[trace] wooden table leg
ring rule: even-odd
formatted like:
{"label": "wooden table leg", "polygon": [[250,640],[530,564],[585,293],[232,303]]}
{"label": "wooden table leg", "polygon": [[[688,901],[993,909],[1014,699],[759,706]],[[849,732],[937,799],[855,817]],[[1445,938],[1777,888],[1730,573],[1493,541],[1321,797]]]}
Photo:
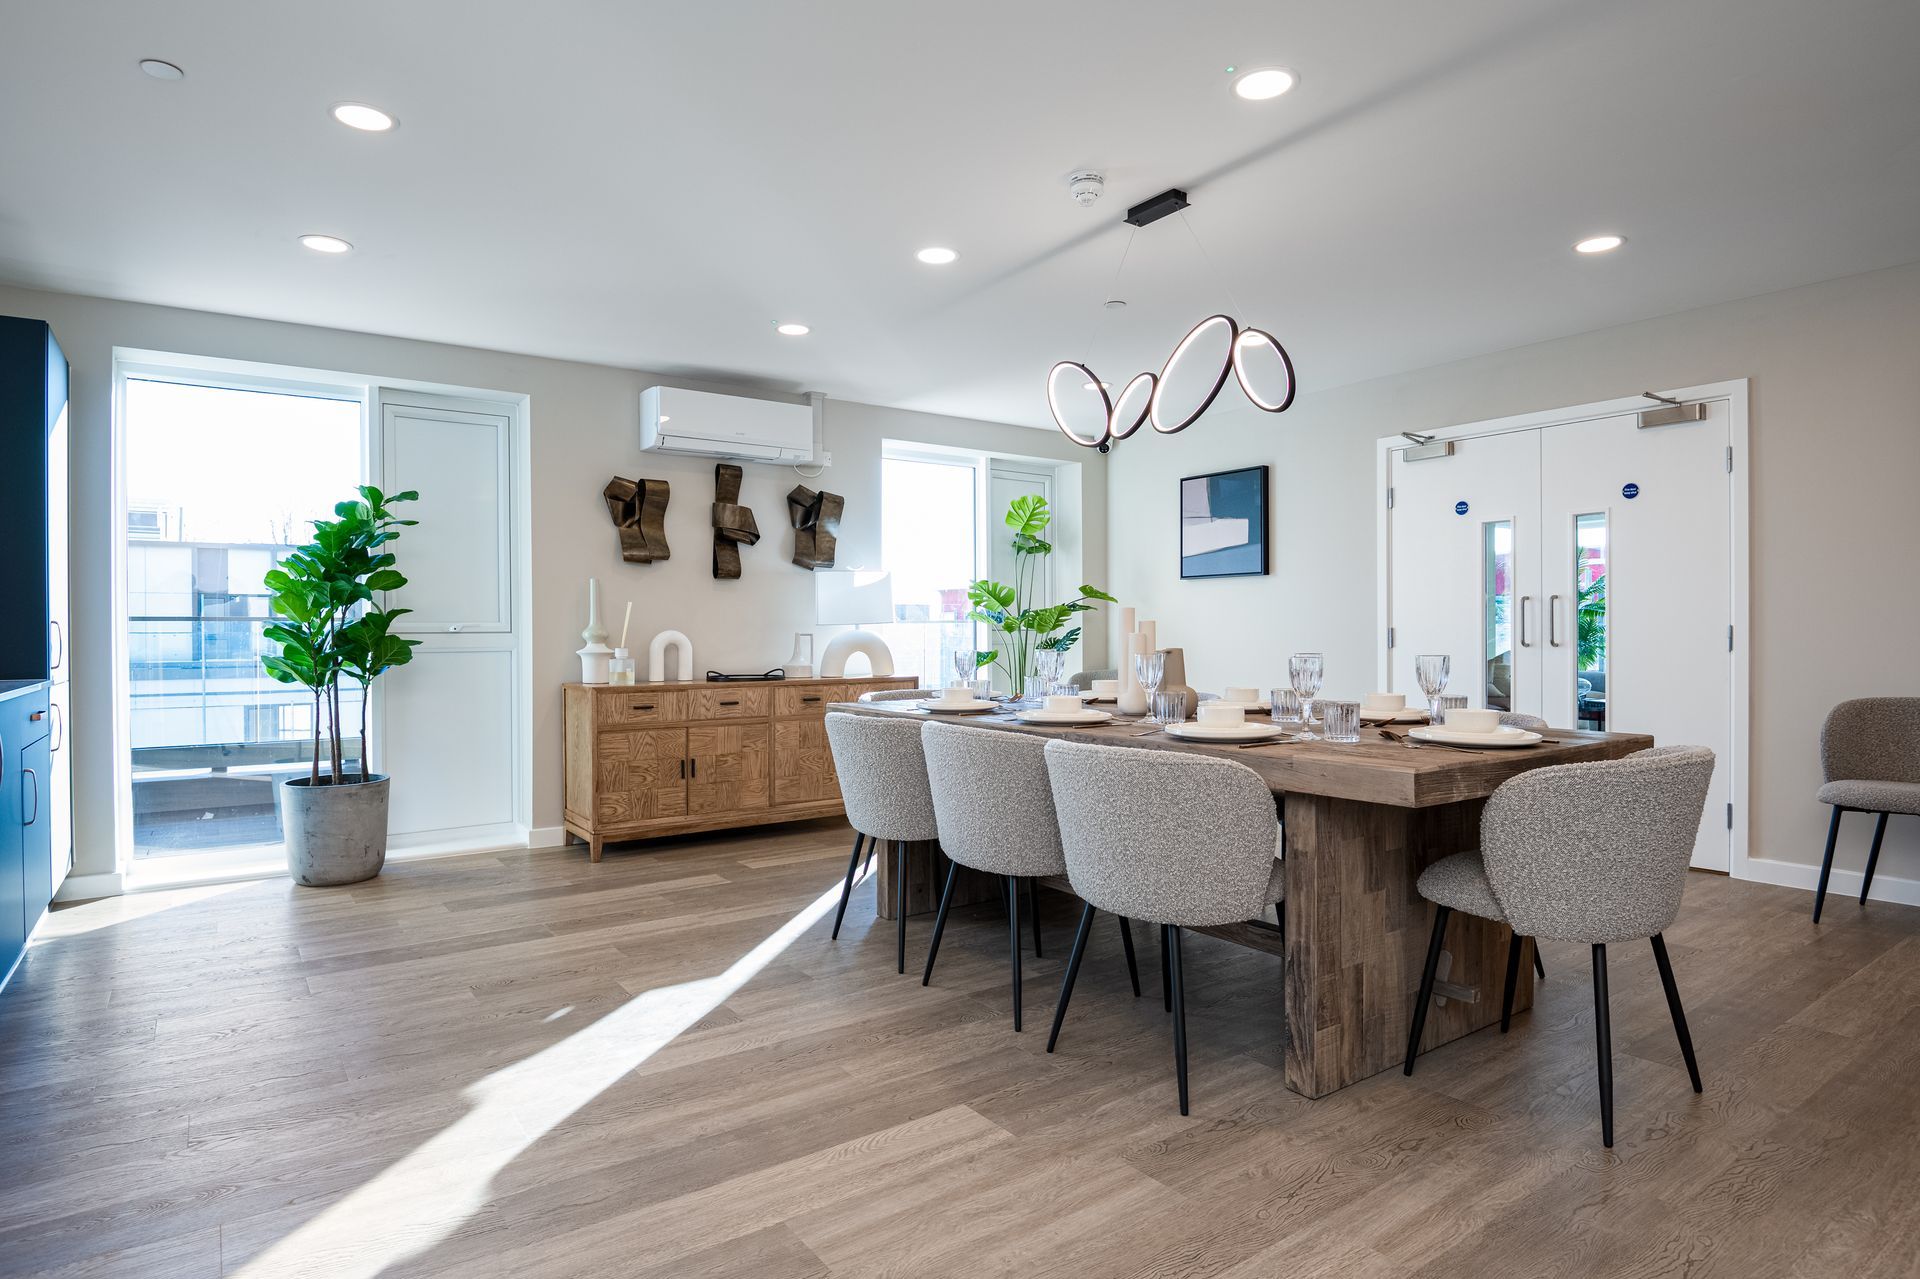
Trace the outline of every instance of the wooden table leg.
{"label": "wooden table leg", "polygon": [[[908,845],[909,876],[907,906],[908,917],[935,912],[950,862],[933,842],[915,842]],[[883,841],[876,852],[877,918],[891,921],[895,918],[894,893],[895,854],[891,844]],[[1001,878],[963,869],[955,890],[954,905],[958,906],[1002,898],[1005,892]]]}
{"label": "wooden table leg", "polygon": [[[1433,921],[1433,908],[1414,889],[1419,870],[1451,852],[1478,847],[1482,799],[1415,810],[1289,793],[1284,801],[1287,914],[1285,993],[1288,1039],[1285,1066],[1288,1087],[1310,1098],[1324,1095],[1401,1064]],[[1450,997],[1430,1010],[1422,1043],[1422,1052],[1498,1022],[1509,934],[1506,927],[1455,911],[1446,938],[1449,983],[1477,990],[1475,1002]],[[1529,968],[1521,974],[1515,1009],[1531,1007],[1533,975]]]}

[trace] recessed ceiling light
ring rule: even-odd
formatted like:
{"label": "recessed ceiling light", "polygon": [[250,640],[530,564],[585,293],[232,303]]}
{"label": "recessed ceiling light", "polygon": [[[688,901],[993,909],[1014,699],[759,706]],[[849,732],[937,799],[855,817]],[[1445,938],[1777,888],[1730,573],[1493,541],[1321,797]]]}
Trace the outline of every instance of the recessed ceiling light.
{"label": "recessed ceiling light", "polygon": [[1233,91],[1240,98],[1252,101],[1265,101],[1281,96],[1296,86],[1298,79],[1297,74],[1286,68],[1268,67],[1250,70],[1240,74],[1233,82]]}
{"label": "recessed ceiling light", "polygon": [[150,77],[161,80],[177,81],[184,78],[184,71],[178,66],[169,62],[157,59],[144,59],[139,62],[139,68]]}
{"label": "recessed ceiling light", "polygon": [[325,254],[343,254],[350,251],[353,246],[347,241],[338,237],[322,234],[307,234],[299,237],[300,244],[312,251]]}
{"label": "recessed ceiling light", "polygon": [[1576,252],[1589,255],[1606,253],[1617,249],[1625,243],[1625,237],[1608,234],[1583,239],[1573,246]]}
{"label": "recessed ceiling light", "polygon": [[366,104],[354,102],[343,102],[333,106],[330,110],[332,117],[343,125],[366,132],[384,132],[393,129],[398,122],[390,114]]}
{"label": "recessed ceiling light", "polygon": [[945,265],[954,262],[958,256],[957,252],[950,248],[942,247],[928,247],[920,250],[916,253],[916,257],[920,262],[930,265]]}
{"label": "recessed ceiling light", "polygon": [[790,322],[783,322],[776,325],[776,330],[780,335],[796,337],[807,335],[810,331],[809,326],[800,323]]}

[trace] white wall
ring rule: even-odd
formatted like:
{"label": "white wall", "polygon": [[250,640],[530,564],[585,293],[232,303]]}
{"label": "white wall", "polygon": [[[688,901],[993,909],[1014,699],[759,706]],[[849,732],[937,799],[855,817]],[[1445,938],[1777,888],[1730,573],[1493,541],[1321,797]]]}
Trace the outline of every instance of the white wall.
{"label": "white wall", "polygon": [[[1110,455],[1108,552],[1114,594],[1159,620],[1162,641],[1187,648],[1189,679],[1199,687],[1284,682],[1287,654],[1309,648],[1327,653],[1329,691],[1357,695],[1372,684],[1376,650],[1374,440],[1393,434],[1608,399],[1644,390],[1747,377],[1751,384],[1752,857],[1818,864],[1828,809],[1817,805],[1819,724],[1833,703],[1853,696],[1920,694],[1920,592],[1915,589],[1920,527],[1920,263],[1725,304],[1308,395],[1278,418],[1249,410],[1231,389],[1202,422],[1176,437],[1137,436]],[[1183,582],[1178,577],[1175,506],[1178,477],[1263,462],[1273,465],[1275,549],[1270,577]],[[1920,862],[1920,818],[1894,818],[1875,884],[1920,901]],[[1852,817],[1838,865],[1860,869],[1871,821]],[[1786,866],[1775,877],[1800,882],[1809,872]]]}
{"label": "white wall", "polygon": [[[880,441],[891,439],[1066,461],[1061,524],[1081,526],[1081,536],[1062,550],[1081,559],[1088,580],[1100,581],[1105,563],[1105,460],[1051,432],[829,400],[825,431],[834,464],[820,479],[804,481],[790,469],[747,464],[742,501],[756,513],[763,541],[742,551],[743,578],[716,583],[710,565],[713,462],[642,454],[637,447],[640,392],[657,381],[744,392],[753,388],[659,378],[640,372],[207,313],[0,287],[0,313],[45,319],[52,325],[72,365],[76,875],[113,871],[110,643],[114,604],[110,585],[111,371],[115,346],[266,363],[525,394],[531,401],[533,615],[533,826],[552,829],[560,823],[562,775],[559,684],[577,676],[588,576],[600,577],[607,622],[616,629],[627,599],[635,602],[633,647],[643,650],[656,631],[672,628],[690,635],[700,669],[765,670],[788,657],[794,631],[828,632],[813,623],[812,574],[793,566],[785,494],[796,482],[827,488],[847,498],[837,562],[848,567],[879,563]],[[614,474],[668,479],[673,489],[666,523],[672,559],[651,565],[623,564],[600,490]],[[1104,661],[1104,636],[1090,631],[1084,662]]]}

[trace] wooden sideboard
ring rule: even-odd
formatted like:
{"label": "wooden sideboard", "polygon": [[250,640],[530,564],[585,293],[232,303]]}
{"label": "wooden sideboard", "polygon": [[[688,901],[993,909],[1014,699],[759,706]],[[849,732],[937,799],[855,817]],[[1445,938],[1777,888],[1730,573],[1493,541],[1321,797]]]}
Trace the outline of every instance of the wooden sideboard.
{"label": "wooden sideboard", "polygon": [[838,815],[843,809],[823,720],[829,703],[853,701],[867,691],[915,687],[913,677],[841,677],[757,683],[661,682],[619,686],[564,684],[565,829],[588,844],[592,861],[599,861],[608,842]]}

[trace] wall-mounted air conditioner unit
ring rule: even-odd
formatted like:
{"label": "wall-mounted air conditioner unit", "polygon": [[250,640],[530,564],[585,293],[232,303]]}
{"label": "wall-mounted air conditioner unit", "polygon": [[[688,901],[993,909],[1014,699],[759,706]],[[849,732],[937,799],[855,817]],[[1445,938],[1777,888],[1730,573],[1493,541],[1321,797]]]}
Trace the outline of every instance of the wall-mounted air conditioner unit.
{"label": "wall-mounted air conditioner unit", "polygon": [[654,385],[642,392],[642,449],[789,465],[821,463],[825,459],[818,446],[825,396],[810,394],[808,403],[796,404]]}

